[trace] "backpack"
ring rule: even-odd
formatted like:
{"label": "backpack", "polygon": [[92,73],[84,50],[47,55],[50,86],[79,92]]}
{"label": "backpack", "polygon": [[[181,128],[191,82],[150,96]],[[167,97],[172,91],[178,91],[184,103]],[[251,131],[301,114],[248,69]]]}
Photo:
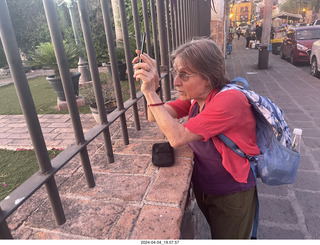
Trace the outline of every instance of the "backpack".
{"label": "backpack", "polygon": [[[256,128],[257,144],[262,154],[255,156],[247,156],[233,141],[223,134],[219,134],[218,137],[231,149],[237,154],[248,159],[256,181],[257,183],[257,178],[261,178],[262,182],[272,186],[284,184],[290,184],[294,182],[300,161],[300,154],[297,152],[291,149],[292,140],[291,139],[290,129],[284,119],[282,110],[274,104],[271,100],[256,93],[248,89],[249,87],[248,83],[243,77],[237,77],[229,84],[225,85],[219,93],[232,89],[236,89],[244,93],[252,107],[253,112],[256,120]],[[259,214],[259,201],[257,196],[257,201],[251,239],[257,239],[257,235]],[[234,83],[239,82],[243,83],[244,87],[239,86]]]}
{"label": "backpack", "polygon": [[[262,182],[272,186],[286,184],[290,184],[294,182],[297,172],[300,160],[300,154],[297,152],[292,150],[291,147],[292,141],[289,127],[285,121],[282,110],[274,104],[271,100],[256,93],[254,91],[248,90],[248,82],[243,78],[239,77],[231,81],[231,84],[225,85],[219,93],[232,89],[236,89],[244,93],[252,107],[256,121],[256,128],[257,144],[261,152],[261,155],[251,156],[247,155],[229,138],[222,134],[217,136],[231,149],[240,156],[248,158],[249,161],[256,178],[261,178]],[[237,82],[242,82],[244,87],[234,84]]]}

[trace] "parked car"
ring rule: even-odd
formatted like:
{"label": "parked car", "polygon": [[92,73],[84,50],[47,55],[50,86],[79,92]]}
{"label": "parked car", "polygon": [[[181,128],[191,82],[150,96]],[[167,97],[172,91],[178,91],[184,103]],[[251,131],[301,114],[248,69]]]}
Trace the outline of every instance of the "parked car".
{"label": "parked car", "polygon": [[288,58],[293,65],[299,62],[309,62],[310,58],[309,54],[306,52],[312,48],[312,44],[317,40],[320,39],[320,26],[316,25],[318,26],[313,26],[301,27],[289,30],[283,40],[280,51],[280,57],[283,59]]}
{"label": "parked car", "polygon": [[298,28],[296,27],[301,27],[308,26],[308,24],[306,23],[298,23],[298,25],[297,23],[295,27]]}
{"label": "parked car", "polygon": [[320,77],[320,40],[317,41],[313,43],[311,52],[310,57],[310,74],[316,77]]}
{"label": "parked car", "polygon": [[310,26],[316,25],[320,25],[320,19],[316,20],[311,23],[310,22]]}

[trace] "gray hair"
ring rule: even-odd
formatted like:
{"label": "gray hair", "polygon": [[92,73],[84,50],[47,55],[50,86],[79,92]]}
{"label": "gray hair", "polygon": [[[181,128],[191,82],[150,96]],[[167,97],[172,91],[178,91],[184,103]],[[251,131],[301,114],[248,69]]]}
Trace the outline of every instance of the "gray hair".
{"label": "gray hair", "polygon": [[181,61],[183,66],[189,71],[200,75],[209,80],[211,84],[212,88],[221,89],[229,80],[226,76],[225,62],[224,57],[220,49],[216,43],[208,38],[198,38],[190,41],[180,46],[171,54],[171,58],[173,62],[178,56]]}

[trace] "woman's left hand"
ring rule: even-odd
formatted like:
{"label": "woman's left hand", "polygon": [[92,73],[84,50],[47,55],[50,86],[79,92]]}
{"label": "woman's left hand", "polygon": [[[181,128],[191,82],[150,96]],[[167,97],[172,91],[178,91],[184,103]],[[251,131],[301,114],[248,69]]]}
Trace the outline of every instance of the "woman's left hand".
{"label": "woman's left hand", "polygon": [[[134,77],[137,81],[140,80],[142,81],[141,87],[141,91],[146,95],[148,93],[155,92],[155,91],[159,86],[159,76],[158,74],[156,61],[153,59],[148,55],[144,53],[140,55],[140,57],[142,61],[143,62],[139,63],[139,58],[138,56],[133,59],[132,63],[136,65],[134,65],[135,74],[134,72]],[[139,56],[140,52],[141,51],[137,50],[136,51],[136,52]]]}

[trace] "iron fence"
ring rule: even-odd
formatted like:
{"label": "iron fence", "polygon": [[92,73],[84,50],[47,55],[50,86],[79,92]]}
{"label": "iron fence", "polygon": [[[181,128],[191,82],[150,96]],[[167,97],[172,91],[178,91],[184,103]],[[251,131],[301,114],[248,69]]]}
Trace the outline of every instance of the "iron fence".
{"label": "iron fence", "polygon": [[[0,36],[16,89],[37,158],[39,170],[9,195],[11,198],[6,198],[0,202],[0,238],[5,239],[12,238],[6,219],[42,186],[45,185],[55,219],[57,224],[62,225],[66,220],[55,179],[55,174],[75,156],[79,153],[88,188],[93,188],[95,184],[87,149],[87,145],[99,135],[103,136],[108,162],[112,163],[114,159],[109,127],[116,119],[120,118],[123,141],[125,145],[129,144],[129,140],[125,116],[127,109],[133,108],[134,121],[136,130],[141,130],[140,125],[137,103],[143,96],[142,92],[137,92],[134,85],[133,66],[127,65],[127,71],[131,98],[124,102],[122,96],[115,49],[112,22],[113,20],[110,15],[110,0],[100,0],[103,18],[105,33],[112,70],[114,87],[117,101],[117,109],[107,116],[104,112],[104,103],[101,89],[99,73],[88,14],[88,8],[85,0],[78,0],[77,4],[86,51],[101,123],[96,125],[84,134],[73,89],[61,32],[57,16],[54,0],[43,0],[43,4],[51,37],[55,52],[72,123],[75,138],[75,142],[52,160],[49,159],[45,142],[21,59],[6,0],[0,0]],[[141,27],[146,33],[146,43],[147,53],[156,59],[161,81],[161,95],[165,101],[170,100],[170,91],[173,87],[171,78],[168,74],[170,67],[169,53],[175,48],[195,36],[210,36],[210,1],[204,0],[142,0],[143,23],[139,23],[138,0],[131,0],[136,42],[137,49],[141,41]],[[126,63],[131,65],[131,56],[125,4],[124,0],[119,0],[119,7]],[[151,32],[149,29],[151,21]]]}

